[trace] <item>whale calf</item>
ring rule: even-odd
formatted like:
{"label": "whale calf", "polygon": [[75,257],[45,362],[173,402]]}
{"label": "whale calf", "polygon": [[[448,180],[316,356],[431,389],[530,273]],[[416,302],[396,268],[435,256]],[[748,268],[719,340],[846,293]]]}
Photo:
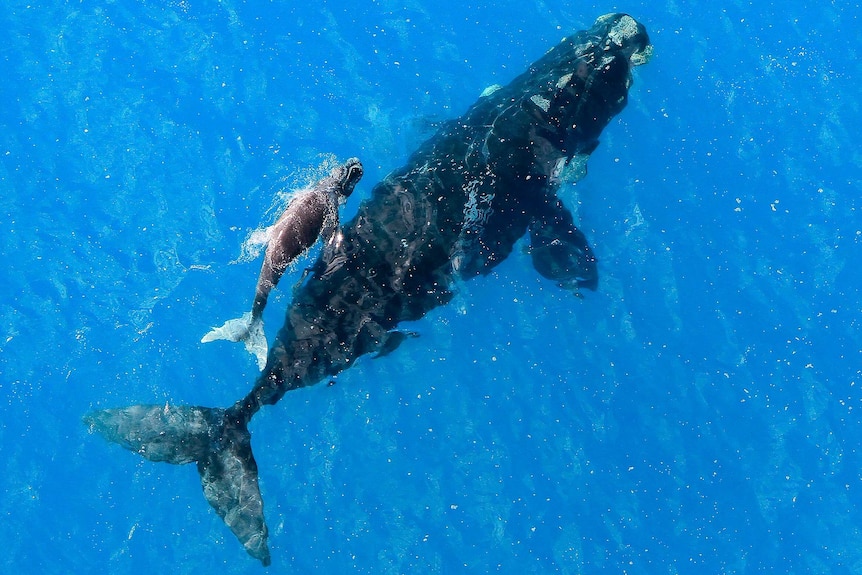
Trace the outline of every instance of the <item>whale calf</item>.
{"label": "whale calf", "polygon": [[95,411],[83,418],[91,430],[150,460],[197,465],[205,497],[249,553],[267,566],[271,561],[257,469],[248,424],[262,406],[275,404],[286,392],[320,382],[353,365],[360,356],[374,352],[391,352],[406,335],[395,330],[400,322],[417,320],[433,309],[450,301],[459,282],[487,273],[507,257],[518,239],[529,232],[533,265],[540,274],[573,291],[597,288],[596,257],[556,193],[558,188],[598,145],[598,137],[613,117],[626,107],[632,67],[646,62],[653,51],[645,28],[625,13],[599,17],[592,27],[563,40],[506,86],[487,90],[462,116],[447,123],[411,156],[406,164],[376,185],[353,219],[344,225],[338,246],[319,255],[308,278],[295,293],[283,325],[270,348],[265,367],[249,393],[229,408],[159,405],[144,405]]}
{"label": "whale calf", "polygon": [[[266,363],[267,345],[263,328],[262,315],[270,292],[277,284],[290,263],[305,252],[322,236],[325,250],[332,252],[340,236],[336,233],[339,223],[338,208],[340,203],[350,196],[363,174],[363,166],[357,158],[352,158],[332,169],[329,175],[320,180],[294,197],[272,228],[258,280],[251,311],[236,319],[229,320],[219,328],[215,328],[203,336],[202,343],[218,340],[243,341],[248,351],[257,357],[259,366],[262,370]],[[324,259],[331,260],[331,254],[325,254]]]}

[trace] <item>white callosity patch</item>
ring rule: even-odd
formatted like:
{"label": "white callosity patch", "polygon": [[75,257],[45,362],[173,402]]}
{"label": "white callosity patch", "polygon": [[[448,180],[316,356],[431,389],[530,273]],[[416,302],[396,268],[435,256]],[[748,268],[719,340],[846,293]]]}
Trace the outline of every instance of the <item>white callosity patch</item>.
{"label": "white callosity patch", "polygon": [[503,87],[499,84],[493,84],[484,89],[480,95],[480,97],[486,97],[491,95],[501,89]]}
{"label": "white callosity patch", "polygon": [[638,34],[638,23],[632,18],[630,16],[624,15],[618,21],[609,31],[607,36],[608,40],[620,47],[622,47],[630,40]]}
{"label": "white callosity patch", "polygon": [[[611,28],[607,35],[607,48],[612,44],[624,49],[639,34],[638,23],[631,17],[627,15],[623,15]],[[648,62],[652,55],[653,48],[650,43],[643,50],[631,53],[630,60],[632,66],[637,66],[642,65]]]}
{"label": "white callosity patch", "polygon": [[587,173],[587,162],[589,158],[589,154],[575,154],[571,159],[562,158],[558,161],[553,170],[551,177],[551,183],[555,185],[570,184],[575,184],[584,178]]}
{"label": "white callosity patch", "polygon": [[550,101],[546,98],[540,95],[533,95],[530,99],[535,105],[547,113],[550,108]]}
{"label": "white callosity patch", "polygon": [[633,53],[630,59],[632,66],[639,66],[648,63],[651,58],[653,54],[653,46],[654,45],[650,44],[641,51]]}

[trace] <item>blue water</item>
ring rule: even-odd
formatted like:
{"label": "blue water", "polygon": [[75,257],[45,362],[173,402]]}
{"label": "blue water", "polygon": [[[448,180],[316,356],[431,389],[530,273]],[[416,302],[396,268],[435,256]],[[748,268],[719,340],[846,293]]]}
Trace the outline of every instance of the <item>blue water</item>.
{"label": "blue water", "polygon": [[[385,359],[360,361],[334,384],[293,392],[254,420],[252,432],[271,537],[272,573],[420,573],[833,574],[862,572],[862,270],[862,188],[859,5],[845,2],[567,4],[502,1],[440,8],[438,2],[250,2],[201,0],[116,2],[7,0],[0,9],[0,237],[5,270],[0,300],[0,573],[262,573],[204,501],[195,469],[150,463],[88,433],[80,417],[90,409],[156,402],[226,406],[247,392],[256,377],[255,361],[237,344],[198,342],[207,329],[249,308],[260,261],[235,263],[250,232],[268,223],[277,194],[308,177],[328,157],[360,156],[367,172],[343,214],[348,218],[375,182],[400,164],[440,121],[460,115],[487,85],[509,81],[564,36],[609,11],[627,10],[647,26],[657,55],[636,71],[629,107],[606,129],[583,182],[562,192],[600,258],[600,290],[578,299],[538,276],[522,250],[412,328],[422,334]],[[265,318],[271,336],[289,300],[286,287],[271,299]]]}

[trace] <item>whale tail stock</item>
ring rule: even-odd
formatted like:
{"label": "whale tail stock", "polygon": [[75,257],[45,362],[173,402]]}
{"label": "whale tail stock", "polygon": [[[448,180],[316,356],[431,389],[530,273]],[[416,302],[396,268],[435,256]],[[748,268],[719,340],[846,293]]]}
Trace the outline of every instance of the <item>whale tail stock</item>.
{"label": "whale tail stock", "polygon": [[205,497],[251,556],[259,560],[266,566],[271,563],[267,540],[268,531],[263,514],[263,504],[258,483],[258,470],[251,449],[249,431],[244,417],[233,414],[231,410],[204,407],[157,405],[137,405],[131,407],[94,411],[83,418],[91,431],[97,432],[109,441],[116,443],[152,461],[162,461],[175,464],[196,463]]}
{"label": "whale tail stock", "polygon": [[201,342],[206,343],[218,340],[225,340],[235,342],[243,342],[247,351],[256,357],[259,369],[263,370],[266,364],[268,347],[262,319],[254,316],[252,312],[248,312],[239,318],[228,320],[220,327],[212,329],[202,337]]}

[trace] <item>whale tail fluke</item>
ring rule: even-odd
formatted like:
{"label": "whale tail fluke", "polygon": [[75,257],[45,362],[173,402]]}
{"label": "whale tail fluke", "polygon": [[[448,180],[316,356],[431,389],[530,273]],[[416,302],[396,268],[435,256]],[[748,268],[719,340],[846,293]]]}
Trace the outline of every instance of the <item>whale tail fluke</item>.
{"label": "whale tail fluke", "polygon": [[240,318],[229,320],[220,327],[214,328],[202,337],[201,342],[206,343],[218,340],[226,340],[234,342],[243,342],[247,351],[256,357],[259,369],[263,369],[266,364],[268,347],[262,319],[253,317],[252,312],[247,312]]}
{"label": "whale tail fluke", "polygon": [[150,460],[181,464],[196,462],[205,497],[251,556],[261,561],[264,566],[271,564],[267,543],[268,532],[263,513],[263,503],[259,488],[257,466],[251,450],[250,435],[244,420],[230,415],[229,411],[214,408],[159,405],[139,405],[123,408],[94,411],[83,418],[92,432],[97,432],[109,441],[116,443]]}

